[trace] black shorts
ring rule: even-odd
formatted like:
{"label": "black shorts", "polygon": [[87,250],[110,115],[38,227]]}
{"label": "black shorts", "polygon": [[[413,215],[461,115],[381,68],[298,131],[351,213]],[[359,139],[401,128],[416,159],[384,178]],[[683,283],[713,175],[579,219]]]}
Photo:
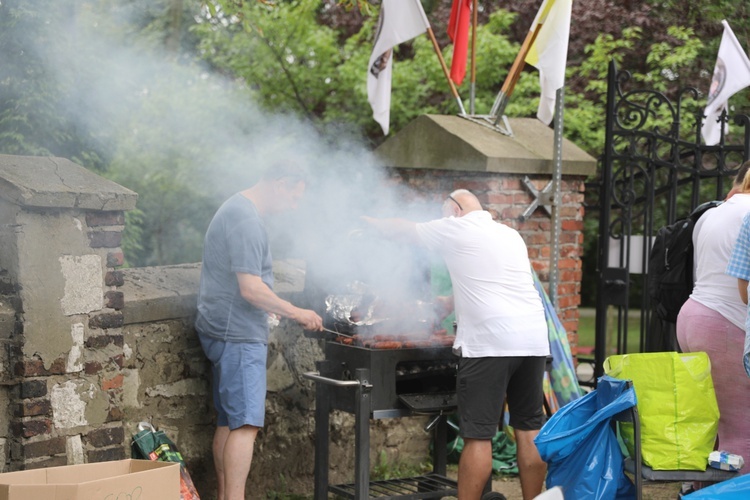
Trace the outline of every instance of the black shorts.
{"label": "black shorts", "polygon": [[460,358],[457,379],[457,391],[460,435],[464,438],[477,439],[492,439],[498,431],[506,395],[510,417],[510,425],[516,430],[540,430],[545,421],[545,415],[543,409],[543,380],[546,362],[546,357],[508,357]]}

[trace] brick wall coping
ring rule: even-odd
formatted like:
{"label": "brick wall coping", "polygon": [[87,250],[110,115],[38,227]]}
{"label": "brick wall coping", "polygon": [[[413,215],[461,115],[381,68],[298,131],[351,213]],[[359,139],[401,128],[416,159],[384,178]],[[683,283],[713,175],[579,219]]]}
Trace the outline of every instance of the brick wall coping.
{"label": "brick wall coping", "polygon": [[[418,169],[431,169],[518,174],[551,174],[553,170],[553,154],[554,130],[534,118],[517,118],[509,120],[513,133],[510,137],[482,125],[457,116],[437,115],[422,115],[413,120],[397,134],[387,140],[374,151],[387,167]],[[564,175],[593,175],[596,170],[596,160],[571,141],[564,139],[562,149]]]}
{"label": "brick wall coping", "polygon": [[28,207],[59,208],[75,208],[87,210],[118,211],[126,211],[135,207],[137,197],[136,193],[96,174],[64,158],[0,155],[0,196],[18,205]]}
{"label": "brick wall coping", "polygon": [[[122,285],[118,290],[123,292],[126,302],[123,312],[125,324],[147,323],[180,318],[192,318],[195,313],[200,274],[200,263],[178,265],[121,269]],[[274,264],[275,292],[281,296],[302,291],[304,287],[304,264],[294,260],[275,260]]]}

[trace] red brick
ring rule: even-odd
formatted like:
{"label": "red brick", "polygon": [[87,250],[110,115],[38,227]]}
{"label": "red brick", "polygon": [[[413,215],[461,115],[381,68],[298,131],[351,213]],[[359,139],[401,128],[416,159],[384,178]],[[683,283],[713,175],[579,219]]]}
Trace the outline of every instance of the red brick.
{"label": "red brick", "polygon": [[44,457],[49,457],[60,454],[66,454],[66,441],[65,437],[59,437],[35,442],[25,442],[21,443],[22,452],[24,459],[30,459]]}
{"label": "red brick", "polygon": [[[105,276],[105,286],[113,286],[118,287],[124,285],[124,277],[122,271],[108,271]],[[118,265],[122,265],[122,261],[121,263]],[[110,267],[115,267],[114,265]]]}
{"label": "red brick", "polygon": [[23,464],[25,470],[38,469],[64,466],[68,465],[67,460],[67,455],[60,455],[58,456],[50,457],[46,459],[38,461],[28,462]]}
{"label": "red brick", "polygon": [[53,425],[49,419],[40,419],[36,420],[16,421],[11,426],[15,435],[25,438],[30,438],[36,436],[49,434]]}
{"label": "red brick", "polygon": [[123,212],[119,211],[110,211],[106,212],[100,211],[95,212],[88,212],[86,215],[86,222],[89,227],[106,226],[121,226],[125,224],[125,217]]}
{"label": "red brick", "polygon": [[84,373],[88,375],[93,375],[98,373],[102,370],[102,366],[99,362],[93,361],[89,361],[91,362],[86,362],[84,365]]}
{"label": "red brick", "polygon": [[32,377],[49,375],[49,372],[45,368],[42,360],[36,359],[27,359],[29,360],[18,361],[15,365],[14,372],[17,376]]}
{"label": "red brick", "polygon": [[117,444],[121,444],[125,442],[125,435],[123,427],[121,426],[114,427],[102,428],[94,430],[86,434],[86,439],[91,446],[95,448],[101,448]]}
{"label": "red brick", "polygon": [[102,381],[102,390],[106,391],[111,389],[115,389],[122,388],[123,384],[124,376],[120,374],[110,379],[106,379]]}
{"label": "red brick", "polygon": [[51,413],[51,401],[44,399],[33,399],[29,400],[24,400],[17,405],[15,415],[17,417],[26,417],[48,415]]}
{"label": "red brick", "polygon": [[117,310],[122,310],[124,306],[124,296],[123,292],[115,291],[108,291],[104,293],[105,303],[105,307]]}
{"label": "red brick", "polygon": [[122,251],[118,252],[109,252],[107,255],[107,267],[121,267],[124,263],[124,255]]}
{"label": "red brick", "polygon": [[122,232],[118,231],[95,231],[90,233],[89,234],[89,244],[91,248],[116,248],[120,246],[122,239]]}
{"label": "red brick", "polygon": [[123,327],[124,319],[121,313],[117,312],[115,313],[106,313],[97,315],[90,318],[89,323],[89,327],[94,328],[106,329]]}
{"label": "red brick", "polygon": [[126,458],[124,447],[116,447],[114,448],[90,450],[87,454],[88,462],[93,463],[122,460],[122,459]]}

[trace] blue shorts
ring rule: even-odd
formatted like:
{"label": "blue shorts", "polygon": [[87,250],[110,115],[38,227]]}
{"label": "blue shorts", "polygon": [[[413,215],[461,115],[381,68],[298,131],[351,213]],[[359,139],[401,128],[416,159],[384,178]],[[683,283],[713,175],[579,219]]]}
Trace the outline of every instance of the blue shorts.
{"label": "blue shorts", "polygon": [[199,335],[204,352],[212,364],[214,405],[217,412],[217,426],[227,426],[232,430],[247,425],[261,428],[264,424],[266,388],[266,371],[267,345],[263,343],[250,343],[226,342]]}

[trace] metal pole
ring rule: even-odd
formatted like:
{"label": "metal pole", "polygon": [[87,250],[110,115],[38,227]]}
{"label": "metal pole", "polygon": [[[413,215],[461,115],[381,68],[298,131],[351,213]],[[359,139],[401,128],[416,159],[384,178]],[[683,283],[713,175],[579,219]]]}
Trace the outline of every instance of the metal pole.
{"label": "metal pole", "polygon": [[476,38],[478,18],[478,0],[474,0],[472,8],[473,11],[472,32],[471,68],[470,98],[470,114],[474,116],[475,110],[476,75]]}
{"label": "metal pole", "polygon": [[556,105],[554,121],[553,184],[551,205],[552,209],[551,217],[552,227],[551,244],[549,290],[550,299],[555,309],[559,310],[558,290],[559,280],[559,268],[561,229],[561,205],[562,153],[563,131],[564,86],[556,91]]}
{"label": "metal pole", "polygon": [[456,100],[460,110],[460,115],[467,115],[457,90],[453,82],[450,77],[450,73],[446,65],[432,28],[428,26],[427,32],[440,63],[453,95]]}

